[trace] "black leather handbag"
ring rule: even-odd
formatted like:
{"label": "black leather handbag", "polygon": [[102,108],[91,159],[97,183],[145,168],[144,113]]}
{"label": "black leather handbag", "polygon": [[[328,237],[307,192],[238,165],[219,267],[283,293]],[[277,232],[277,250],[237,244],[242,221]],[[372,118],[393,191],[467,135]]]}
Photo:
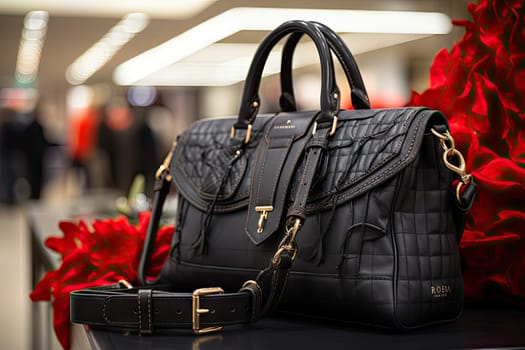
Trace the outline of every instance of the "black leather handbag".
{"label": "black leather handbag", "polygon": [[[465,161],[455,146],[444,116],[438,111],[420,108],[370,109],[366,90],[353,57],[340,38],[325,25],[303,21],[289,21],[271,32],[260,44],[248,73],[238,117],[199,120],[178,137],[177,144],[158,172],[152,219],[140,268],[143,287],[127,289],[116,286],[77,291],[71,294],[71,321],[136,330],[143,335],[158,329],[191,327],[197,333],[216,331],[225,325],[255,321],[275,310],[389,328],[408,329],[455,320],[461,312],[463,301],[463,286],[458,245],[475,191],[474,181],[465,171]],[[297,112],[291,80],[291,64],[294,48],[304,33],[313,40],[321,58],[321,110]],[[172,182],[178,194],[176,226],[170,254],[157,281],[147,281],[144,277],[165,198]],[[289,37],[283,50],[281,112],[274,114],[259,114],[258,89],[264,64],[273,46],[288,33]],[[331,50],[341,63],[351,88],[354,110],[340,110],[340,93],[335,83]]]}

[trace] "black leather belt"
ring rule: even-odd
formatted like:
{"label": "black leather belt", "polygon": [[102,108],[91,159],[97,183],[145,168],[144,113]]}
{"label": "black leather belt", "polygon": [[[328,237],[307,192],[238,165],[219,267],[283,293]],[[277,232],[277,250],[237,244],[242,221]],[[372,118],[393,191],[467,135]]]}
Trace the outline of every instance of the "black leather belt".
{"label": "black leather belt", "polygon": [[71,293],[71,322],[85,323],[96,326],[114,327],[137,331],[141,334],[150,334],[156,329],[192,328],[195,333],[200,334],[218,330],[223,326],[227,325],[247,323],[253,319],[252,301],[252,293],[246,289],[236,293],[228,293],[224,294],[220,288],[205,288],[196,290],[192,293],[177,293],[161,290],[158,286],[154,289],[144,288],[135,288],[125,289],[120,283],[109,286],[80,290]]}

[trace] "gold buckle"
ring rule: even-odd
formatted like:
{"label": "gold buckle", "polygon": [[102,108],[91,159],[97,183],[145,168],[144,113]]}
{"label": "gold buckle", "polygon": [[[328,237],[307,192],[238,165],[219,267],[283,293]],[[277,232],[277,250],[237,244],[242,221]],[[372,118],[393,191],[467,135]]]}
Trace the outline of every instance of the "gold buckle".
{"label": "gold buckle", "polygon": [[[335,134],[338,122],[338,117],[334,115],[331,129],[328,135],[329,136],[331,137],[332,136]],[[316,135],[315,134],[317,130],[317,120],[316,122],[315,120],[314,125],[312,132],[312,135]]]}
{"label": "gold buckle", "polygon": [[204,295],[215,294],[223,294],[224,290],[219,287],[212,287],[210,288],[203,288],[195,290],[192,295],[192,321],[193,329],[194,333],[198,335],[218,331],[222,329],[222,326],[217,326],[204,328],[200,329],[200,315],[208,313],[211,311],[209,309],[201,308],[200,305],[200,296]]}
{"label": "gold buckle", "polygon": [[[246,132],[246,134],[244,142],[246,144],[248,144],[251,138],[252,126],[252,124],[248,124]],[[230,137],[233,138],[235,137],[236,129],[232,126],[231,130],[230,131]]]}

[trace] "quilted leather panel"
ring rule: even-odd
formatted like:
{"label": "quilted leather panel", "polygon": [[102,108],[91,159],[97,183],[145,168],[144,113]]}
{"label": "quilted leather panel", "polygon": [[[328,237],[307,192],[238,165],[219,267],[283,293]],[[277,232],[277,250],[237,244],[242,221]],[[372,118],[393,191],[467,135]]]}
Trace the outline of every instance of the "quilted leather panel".
{"label": "quilted leather panel", "polygon": [[[225,174],[228,165],[237,150],[235,146],[231,144],[230,132],[234,119],[226,118],[203,120],[195,123],[178,138],[171,169],[175,186],[179,192],[197,207],[204,209],[211,200],[218,194],[218,198],[224,202],[223,207],[229,209],[238,207],[235,202],[240,198],[247,198],[250,186],[250,177],[245,171],[252,166],[254,149],[262,135],[265,124],[271,120],[269,115],[259,116],[254,124],[251,143],[246,147],[242,156],[235,163],[229,174]],[[219,191],[222,184],[223,190]]]}
{"label": "quilted leather panel", "polygon": [[395,240],[398,254],[397,277],[397,289],[398,321],[406,327],[413,327],[427,320],[451,320],[457,318],[462,307],[463,287],[454,219],[452,210],[454,198],[449,184],[452,182],[451,172],[446,169],[440,159],[442,151],[434,141],[432,135],[428,135],[421,149],[421,153],[417,160],[405,170],[405,192],[400,194],[398,205],[394,216],[395,228]]}
{"label": "quilted leather panel", "polygon": [[[328,199],[337,194],[337,202],[341,203],[363,193],[394,175],[415,158],[420,137],[419,128],[431,117],[430,112],[417,108],[401,108],[399,109],[340,111],[337,130],[329,145],[324,164],[320,171],[316,186],[312,191],[308,210],[313,211],[329,207]],[[180,193],[203,211],[221,186],[227,164],[236,150],[230,143],[230,129],[234,122],[234,118],[201,120],[180,136],[172,165],[175,184]],[[247,205],[247,200],[250,184],[250,170],[253,166],[254,158],[254,148],[271,116],[257,116],[249,146],[236,163],[227,178],[222,191],[214,208],[216,212],[231,211]],[[292,197],[294,192],[292,185]]]}

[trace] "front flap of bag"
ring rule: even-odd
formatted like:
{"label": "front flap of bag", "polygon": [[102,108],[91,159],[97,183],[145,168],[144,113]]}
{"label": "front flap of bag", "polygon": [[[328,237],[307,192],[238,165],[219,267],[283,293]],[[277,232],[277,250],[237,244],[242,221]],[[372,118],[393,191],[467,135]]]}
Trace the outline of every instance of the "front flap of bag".
{"label": "front flap of bag", "polygon": [[[203,211],[207,210],[210,203],[214,202],[214,212],[227,212],[245,207],[248,203],[252,177],[257,159],[257,151],[259,144],[264,144],[272,140],[288,140],[290,145],[305,136],[306,132],[310,127],[317,111],[308,112],[282,113],[275,115],[259,115],[253,123],[250,142],[240,150],[238,144],[232,141],[230,131],[237,118],[217,118],[201,120],[193,124],[177,138],[177,142],[171,166],[174,184],[179,194],[185,197],[190,203]],[[273,146],[280,146],[273,141]]]}
{"label": "front flap of bag", "polygon": [[[334,204],[341,204],[366,192],[382,183],[399,172],[415,159],[428,125],[447,125],[445,117],[438,111],[421,108],[396,108],[388,109],[345,111],[340,113],[337,131],[329,144],[323,163],[319,165],[316,181],[311,191],[307,208],[309,213],[330,208]],[[291,198],[293,198],[294,186],[292,190]]]}
{"label": "front flap of bag", "polygon": [[[276,204],[276,196],[282,191],[289,198],[293,198],[298,178],[302,171],[302,157],[297,157],[297,152],[303,152],[303,144],[294,149],[294,161],[287,165],[293,143],[306,143],[311,134],[312,122],[317,112],[295,112],[284,115],[258,115],[253,125],[251,141],[239,152],[238,144],[231,142],[230,131],[237,118],[206,119],[195,123],[179,137],[172,164],[174,184],[179,193],[193,205],[204,211],[209,210],[211,204],[213,213],[225,213],[240,209],[247,210],[246,233],[255,244],[259,244],[275,232],[282,221],[286,205],[284,201]],[[335,135],[331,139],[322,161],[318,166],[317,177],[310,194],[307,210],[311,212],[328,209],[332,206],[350,200],[389,179],[415,159],[429,120],[433,120],[432,124],[446,124],[446,120],[440,112],[419,108],[398,108],[394,109],[379,109],[340,111]],[[291,125],[301,126],[294,131]],[[263,167],[269,162],[273,165],[268,167]],[[268,152],[274,147],[277,152]],[[277,136],[270,141],[272,135]]]}

